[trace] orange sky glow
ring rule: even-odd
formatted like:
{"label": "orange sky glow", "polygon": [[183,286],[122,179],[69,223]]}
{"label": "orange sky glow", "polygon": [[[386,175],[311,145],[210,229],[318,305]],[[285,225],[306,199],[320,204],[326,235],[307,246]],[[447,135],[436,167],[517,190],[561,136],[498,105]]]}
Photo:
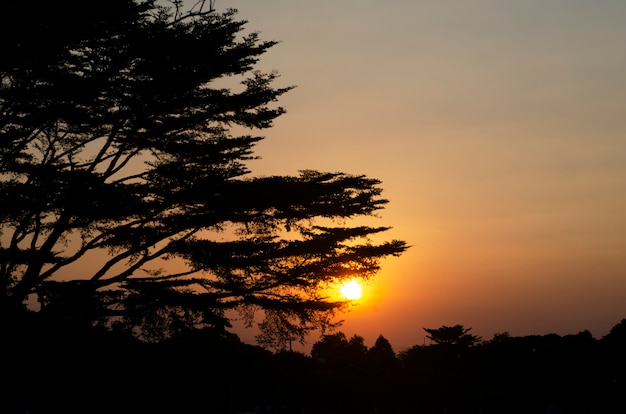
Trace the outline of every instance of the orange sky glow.
{"label": "orange sky glow", "polygon": [[218,12],[233,7],[263,39],[282,42],[261,58],[259,69],[279,71],[278,86],[297,85],[279,101],[288,113],[277,120],[255,152],[262,158],[249,164],[254,175],[294,174],[303,168],[361,174],[380,179],[389,204],[371,224],[394,227],[383,238],[405,240],[412,246],[403,256],[385,260],[381,274],[364,284],[363,298],[344,315],[343,333],[362,335],[369,347],[382,333],[397,351],[424,342],[424,327],[463,324],[485,340],[504,330],[515,336],[554,333],[564,335],[588,329],[598,339],[626,316],[626,48],[626,2],[603,0],[591,2],[564,0],[379,1],[361,0],[298,2],[283,0],[217,0]]}

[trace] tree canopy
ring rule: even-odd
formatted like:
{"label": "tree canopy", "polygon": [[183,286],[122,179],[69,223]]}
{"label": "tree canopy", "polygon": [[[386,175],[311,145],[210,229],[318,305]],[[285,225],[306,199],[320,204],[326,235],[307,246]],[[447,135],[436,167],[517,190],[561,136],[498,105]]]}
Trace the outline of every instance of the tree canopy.
{"label": "tree canopy", "polygon": [[276,87],[277,73],[256,71],[255,63],[276,41],[261,41],[257,33],[248,33],[233,9],[220,13],[202,8],[203,1],[189,9],[167,8],[151,0],[109,0],[50,2],[39,0],[9,0],[2,3],[0,81],[0,311],[4,317],[27,311],[88,324],[120,324],[153,341],[196,327],[223,328],[229,324],[227,312],[235,309],[250,318],[261,309],[276,332],[304,335],[308,329],[329,323],[329,315],[343,304],[323,297],[320,289],[343,278],[369,278],[379,270],[381,258],[400,255],[408,246],[399,239],[375,243],[369,237],[389,229],[364,225],[360,218],[373,215],[388,202],[381,197],[380,181],[365,176],[333,172],[305,171],[293,176],[253,176],[247,167],[255,144],[263,138],[256,131],[268,128],[284,111],[275,101],[292,87]]}
{"label": "tree canopy", "polygon": [[425,335],[429,339],[440,345],[448,345],[471,346],[479,342],[481,338],[468,332],[473,328],[466,328],[462,325],[455,325],[453,326],[444,326],[435,329],[429,328],[422,328],[430,335]]}
{"label": "tree canopy", "polygon": [[347,368],[356,369],[362,366],[367,353],[367,348],[364,344],[364,338],[358,335],[353,335],[349,340],[342,331],[324,335],[312,346],[311,357],[322,360],[331,368]]}

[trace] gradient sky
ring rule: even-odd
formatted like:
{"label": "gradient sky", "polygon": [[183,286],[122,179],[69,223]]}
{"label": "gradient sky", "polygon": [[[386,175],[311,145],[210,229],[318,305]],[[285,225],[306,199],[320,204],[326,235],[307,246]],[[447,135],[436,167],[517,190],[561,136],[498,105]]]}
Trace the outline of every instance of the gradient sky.
{"label": "gradient sky", "polygon": [[217,11],[236,8],[249,29],[259,31],[262,39],[282,41],[263,57],[259,68],[281,72],[278,86],[298,85],[279,101],[289,111],[263,134],[268,138],[256,148],[262,159],[249,165],[258,174],[295,174],[300,168],[357,173],[380,179],[389,205],[372,224],[393,226],[385,237],[405,240],[413,247],[400,257],[386,260],[379,276],[365,288],[365,300],[344,317],[343,333],[363,335],[369,347],[382,333],[398,351],[424,341],[423,327],[463,324],[485,339],[505,330],[514,336],[554,333],[564,335],[588,329],[598,339],[626,316],[626,24],[626,3],[622,0],[332,0],[310,1],[278,0],[216,0]]}

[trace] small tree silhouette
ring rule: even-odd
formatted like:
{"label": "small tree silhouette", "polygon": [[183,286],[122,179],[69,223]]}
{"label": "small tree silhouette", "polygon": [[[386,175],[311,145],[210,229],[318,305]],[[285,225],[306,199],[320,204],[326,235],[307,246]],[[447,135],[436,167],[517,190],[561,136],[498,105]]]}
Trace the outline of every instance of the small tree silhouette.
{"label": "small tree silhouette", "polygon": [[368,364],[375,369],[386,367],[391,367],[395,364],[396,360],[395,353],[391,345],[387,339],[381,334],[377,339],[373,347],[369,349],[366,356],[368,361]]}
{"label": "small tree silhouette", "polygon": [[435,329],[423,328],[429,335],[425,336],[437,344],[442,345],[459,345],[468,347],[477,344],[481,339],[480,337],[467,333],[473,328],[466,328],[462,325],[456,325],[454,326],[445,326]]}
{"label": "small tree silhouette", "polygon": [[361,367],[368,350],[364,343],[364,338],[354,334],[349,340],[342,331],[332,334],[324,335],[320,340],[313,344],[311,355],[314,358],[322,360],[331,368],[354,368]]}

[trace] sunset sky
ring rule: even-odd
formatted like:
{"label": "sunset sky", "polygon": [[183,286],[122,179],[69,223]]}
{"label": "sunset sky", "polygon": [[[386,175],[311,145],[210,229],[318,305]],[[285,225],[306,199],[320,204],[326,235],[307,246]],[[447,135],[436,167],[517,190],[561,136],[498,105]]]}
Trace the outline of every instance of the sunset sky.
{"label": "sunset sky", "polygon": [[413,247],[402,256],[384,261],[383,271],[365,288],[362,303],[344,316],[343,333],[363,335],[369,347],[382,333],[398,351],[424,341],[423,327],[462,324],[485,339],[505,330],[514,336],[554,333],[564,335],[588,329],[598,339],[626,316],[626,24],[626,3],[622,0],[393,0],[383,1],[361,0],[216,0],[216,9],[237,8],[248,29],[259,31],[263,40],[281,40],[259,63],[262,70],[276,70],[282,75],[277,86],[298,85],[279,101],[287,110],[256,149],[262,160],[249,164],[255,174],[296,174],[301,168],[361,174],[380,179],[389,205],[372,224],[393,226],[385,237],[405,240]]}

